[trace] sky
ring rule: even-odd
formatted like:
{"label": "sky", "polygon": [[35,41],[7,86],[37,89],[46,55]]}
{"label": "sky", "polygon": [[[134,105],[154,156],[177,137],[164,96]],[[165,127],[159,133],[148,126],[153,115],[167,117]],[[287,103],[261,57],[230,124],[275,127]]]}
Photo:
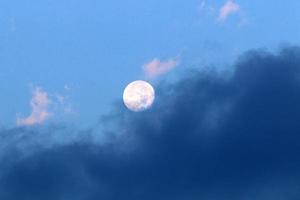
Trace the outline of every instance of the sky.
{"label": "sky", "polygon": [[[295,200],[300,198],[300,128],[298,120],[300,116],[300,0],[292,0],[285,2],[278,0],[254,1],[238,0],[190,0],[184,1],[172,0],[76,1],[31,0],[27,1],[1,0],[0,5],[0,111],[0,199],[11,200],[97,200],[129,199],[196,200]],[[156,96],[152,107],[142,112],[133,112],[127,109],[122,101],[123,89],[134,80],[146,80],[155,88]]]}
{"label": "sky", "polygon": [[[0,105],[0,125],[16,126],[18,117],[25,117],[31,114],[30,102],[34,89],[40,88],[51,96],[59,95],[65,98],[65,105],[55,107],[61,107],[48,119],[53,121],[66,120],[86,127],[96,122],[100,115],[107,113],[113,106],[114,102],[121,99],[124,87],[131,81],[139,79],[147,79],[155,85],[158,81],[145,75],[143,66],[155,60],[162,62],[175,61],[179,63],[175,70],[159,78],[163,80],[175,77],[190,68],[200,68],[215,65],[222,69],[231,70],[229,65],[234,62],[241,53],[249,49],[264,48],[276,51],[281,45],[292,44],[300,44],[300,29],[297,25],[300,21],[300,15],[298,11],[300,4],[298,0],[292,0],[285,4],[281,0],[267,1],[203,1],[199,0],[179,1],[170,0],[162,1],[154,0],[101,1],[91,0],[71,2],[65,0],[59,1],[48,0],[27,2],[10,1],[2,0],[0,4],[0,36],[1,40],[0,49],[0,67],[1,71],[0,86],[2,93]],[[65,106],[67,113],[63,115]]]}

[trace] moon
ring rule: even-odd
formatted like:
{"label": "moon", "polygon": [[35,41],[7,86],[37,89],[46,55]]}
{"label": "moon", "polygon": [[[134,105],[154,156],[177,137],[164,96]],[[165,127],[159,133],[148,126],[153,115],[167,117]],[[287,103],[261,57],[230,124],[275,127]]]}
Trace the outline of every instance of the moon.
{"label": "moon", "polygon": [[148,82],[140,80],[137,80],[127,85],[123,93],[123,101],[125,105],[128,109],[132,111],[137,112],[143,111],[151,107],[154,101],[155,97],[155,92],[152,86]]}

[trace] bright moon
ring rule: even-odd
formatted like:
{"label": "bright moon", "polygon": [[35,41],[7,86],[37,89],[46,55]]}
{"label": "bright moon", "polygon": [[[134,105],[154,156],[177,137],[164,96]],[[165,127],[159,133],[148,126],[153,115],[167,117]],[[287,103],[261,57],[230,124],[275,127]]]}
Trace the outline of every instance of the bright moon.
{"label": "bright moon", "polygon": [[124,103],[128,109],[129,109],[136,112],[143,111],[149,108],[153,104],[155,97],[155,92],[152,86],[147,82],[139,80],[132,82],[125,88],[123,95],[123,99]]}

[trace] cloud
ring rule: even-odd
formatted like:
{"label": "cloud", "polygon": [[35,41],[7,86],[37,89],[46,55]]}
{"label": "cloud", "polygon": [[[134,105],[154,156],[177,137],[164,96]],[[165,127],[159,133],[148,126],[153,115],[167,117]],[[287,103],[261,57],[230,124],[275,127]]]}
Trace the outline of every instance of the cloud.
{"label": "cloud", "polygon": [[177,66],[179,64],[179,60],[177,59],[173,59],[173,58],[168,60],[162,61],[156,58],[151,61],[143,65],[143,69],[146,77],[150,78],[154,78],[167,73]]}
{"label": "cloud", "polygon": [[239,5],[233,1],[230,0],[226,2],[220,9],[218,19],[219,22],[223,22],[226,21],[227,18],[231,15],[235,13],[240,12],[241,9]]}
{"label": "cloud", "polygon": [[[83,131],[75,130],[69,127],[46,127],[39,129],[35,127],[0,130],[1,161],[5,160],[0,167],[0,199],[11,200],[27,199],[34,200],[72,199],[77,200],[115,199],[146,200],[161,199],[168,200],[195,199],[212,200],[238,200],[242,199],[263,200],[300,199],[300,148],[299,144],[300,138],[300,91],[300,47],[288,47],[275,55],[261,50],[250,51],[241,56],[233,67],[235,72],[227,76],[211,71],[194,71],[186,74],[178,82],[159,86],[157,90],[157,100],[151,110],[140,113],[129,112],[120,104],[112,114],[105,117],[101,122],[101,134],[99,126]],[[106,142],[99,144],[93,139],[100,134],[106,135]],[[58,135],[68,141],[57,145]],[[25,152],[31,152],[23,156],[17,156]]]}
{"label": "cloud", "polygon": [[44,90],[40,87],[35,87],[32,94],[33,95],[31,100],[30,103],[31,109],[31,113],[26,117],[21,117],[18,113],[17,118],[17,125],[20,126],[30,126],[40,124],[42,124],[49,119],[55,115],[56,117],[60,117],[61,120],[63,118],[61,117],[66,117],[66,114],[71,115],[75,114],[75,112],[72,105],[69,101],[69,97],[64,94],[65,95],[59,94],[50,94]]}
{"label": "cloud", "polygon": [[51,115],[50,110],[49,112],[49,107],[51,104],[51,100],[49,99],[49,95],[43,89],[39,87],[36,87],[33,92],[33,96],[30,102],[31,109],[32,109],[31,113],[28,117],[24,118],[20,118],[18,117],[17,121],[17,125],[30,125],[39,124],[43,122],[48,119]]}

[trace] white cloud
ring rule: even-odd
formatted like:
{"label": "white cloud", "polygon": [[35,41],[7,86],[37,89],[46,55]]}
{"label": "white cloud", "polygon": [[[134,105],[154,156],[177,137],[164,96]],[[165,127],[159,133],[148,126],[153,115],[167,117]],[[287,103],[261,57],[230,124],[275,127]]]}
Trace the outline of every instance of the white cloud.
{"label": "white cloud", "polygon": [[51,101],[47,92],[45,92],[42,88],[39,87],[35,88],[33,92],[33,96],[30,102],[31,109],[32,109],[31,113],[28,117],[24,118],[17,117],[17,125],[23,126],[22,125],[28,126],[29,125],[39,124],[43,122],[48,119],[51,115],[51,111],[50,113],[49,108],[52,102]]}
{"label": "white cloud", "polygon": [[179,60],[177,59],[173,59],[173,58],[168,60],[162,61],[156,58],[151,61],[143,65],[143,69],[146,76],[146,77],[150,78],[154,78],[167,73],[177,66],[179,64]]}
{"label": "white cloud", "polygon": [[226,21],[227,18],[231,15],[235,13],[237,13],[241,11],[241,9],[239,5],[233,1],[231,0],[227,1],[220,9],[218,19],[219,22],[223,22]]}

